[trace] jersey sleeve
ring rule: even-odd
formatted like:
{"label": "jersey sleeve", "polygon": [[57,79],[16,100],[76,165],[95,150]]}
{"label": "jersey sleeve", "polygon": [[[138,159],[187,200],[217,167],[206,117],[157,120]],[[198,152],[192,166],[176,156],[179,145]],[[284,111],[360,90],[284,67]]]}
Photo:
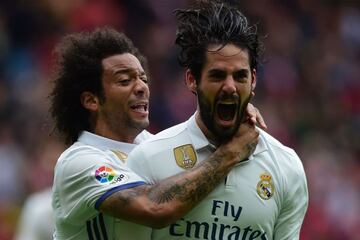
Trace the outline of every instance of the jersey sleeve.
{"label": "jersey sleeve", "polygon": [[108,197],[115,192],[145,184],[142,178],[127,168],[122,162],[117,159],[112,158],[111,154],[95,149],[87,149],[70,154],[60,167],[59,176],[55,178],[57,186],[61,201],[59,203],[63,212],[62,215],[74,223],[94,216],[98,213],[97,210],[103,201]]}
{"label": "jersey sleeve", "polygon": [[286,175],[285,182],[284,200],[282,205],[281,210],[274,228],[274,240],[299,239],[300,231],[302,223],[304,219],[308,204],[308,191],[306,178],[304,170],[301,162],[295,152],[293,152],[291,159],[292,160],[288,163],[292,165],[288,168],[289,170],[283,175]]}
{"label": "jersey sleeve", "polygon": [[144,151],[141,144],[140,144],[132,150],[128,157],[126,162],[126,166],[128,167],[133,171],[140,176],[149,184],[155,184],[155,179],[152,175],[151,169],[152,169],[149,165],[149,160],[147,159],[147,155],[144,154]]}

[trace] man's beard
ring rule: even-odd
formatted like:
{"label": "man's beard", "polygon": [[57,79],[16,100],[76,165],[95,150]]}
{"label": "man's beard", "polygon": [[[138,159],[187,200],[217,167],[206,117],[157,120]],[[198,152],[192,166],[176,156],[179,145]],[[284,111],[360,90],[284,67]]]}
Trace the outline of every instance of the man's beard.
{"label": "man's beard", "polygon": [[[215,113],[216,101],[220,101],[218,99],[214,101],[213,106],[210,101],[206,98],[203,92],[199,89],[197,89],[197,92],[199,107],[200,114],[202,121],[210,132],[211,132],[214,137],[216,142],[219,143],[225,142],[232,138],[237,131],[244,117],[246,107],[251,98],[250,94],[243,103],[240,102],[238,103],[239,109],[236,114],[237,114],[235,122],[233,126],[227,129],[219,127],[216,123],[214,118]],[[238,98],[237,101],[241,101]]]}
{"label": "man's beard", "polygon": [[147,121],[136,121],[126,114],[124,114],[120,117],[119,118],[120,113],[116,112],[110,113],[112,114],[105,113],[106,116],[105,119],[107,125],[113,132],[118,133],[131,132],[137,132],[137,134],[141,133],[144,130],[149,126],[149,122]]}

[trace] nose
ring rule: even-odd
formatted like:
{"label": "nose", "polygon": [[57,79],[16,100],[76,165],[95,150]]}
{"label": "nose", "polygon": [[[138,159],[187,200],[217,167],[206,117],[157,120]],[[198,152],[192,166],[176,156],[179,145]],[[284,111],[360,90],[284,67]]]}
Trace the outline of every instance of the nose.
{"label": "nose", "polygon": [[148,84],[146,84],[143,80],[139,79],[138,78],[134,87],[134,91],[135,95],[142,96],[144,95],[147,96],[149,95],[149,89]]}
{"label": "nose", "polygon": [[225,80],[223,84],[222,90],[228,94],[232,94],[236,92],[236,86],[234,78],[232,76],[228,76]]}

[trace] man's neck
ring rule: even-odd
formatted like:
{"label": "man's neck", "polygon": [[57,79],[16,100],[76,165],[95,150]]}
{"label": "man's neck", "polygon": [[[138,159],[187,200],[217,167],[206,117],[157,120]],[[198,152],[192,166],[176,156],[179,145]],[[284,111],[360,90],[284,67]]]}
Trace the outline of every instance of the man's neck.
{"label": "man's neck", "polygon": [[196,122],[200,129],[208,140],[209,140],[209,142],[216,146],[218,145],[217,141],[212,132],[210,132],[210,131],[203,122],[200,115],[199,111],[197,111],[195,115],[195,118]]}
{"label": "man's neck", "polygon": [[121,142],[130,143],[134,143],[134,141],[137,135],[140,134],[141,131],[131,131],[128,129],[123,129],[125,130],[120,133],[117,133],[117,131],[113,131],[107,128],[108,127],[103,127],[97,126],[94,131],[93,133],[100,136],[117,141]]}

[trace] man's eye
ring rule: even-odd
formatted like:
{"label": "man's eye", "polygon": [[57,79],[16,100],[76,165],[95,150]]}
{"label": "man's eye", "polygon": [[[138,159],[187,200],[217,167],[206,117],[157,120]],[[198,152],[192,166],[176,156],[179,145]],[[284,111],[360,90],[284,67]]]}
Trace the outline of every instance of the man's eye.
{"label": "man's eye", "polygon": [[248,77],[248,72],[246,71],[242,71],[235,73],[234,76],[233,76],[236,81],[241,82],[246,82]]}
{"label": "man's eye", "polygon": [[144,83],[148,84],[149,83],[147,78],[145,77],[141,78],[140,78]]}
{"label": "man's eye", "polygon": [[210,74],[210,78],[216,80],[221,80],[225,78],[226,76],[226,74],[220,73],[221,72],[217,73]]}
{"label": "man's eye", "polygon": [[129,84],[131,80],[129,79],[121,79],[123,80],[119,80],[118,83],[118,84],[123,85],[128,85]]}
{"label": "man's eye", "polygon": [[247,77],[245,76],[236,76],[234,77],[235,81],[240,82],[247,82]]}

